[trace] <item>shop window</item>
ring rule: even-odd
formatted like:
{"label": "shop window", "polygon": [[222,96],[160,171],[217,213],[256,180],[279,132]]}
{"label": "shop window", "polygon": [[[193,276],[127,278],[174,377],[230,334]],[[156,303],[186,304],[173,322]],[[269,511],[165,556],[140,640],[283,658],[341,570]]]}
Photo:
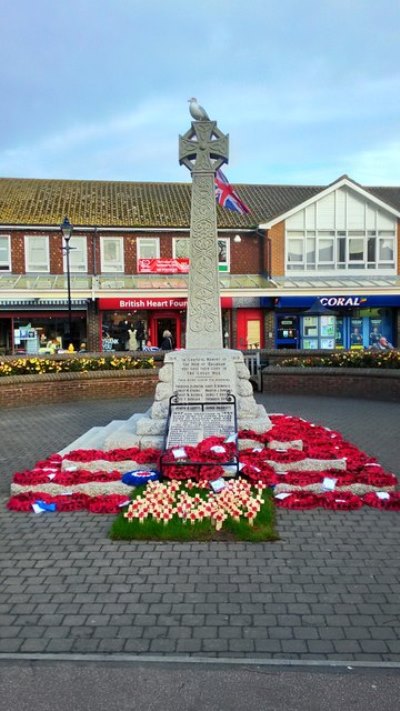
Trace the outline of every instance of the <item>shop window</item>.
{"label": "shop window", "polygon": [[350,320],[350,348],[353,350],[362,350],[364,346],[363,345],[363,319],[361,318],[352,317]]}
{"label": "shop window", "polygon": [[[301,348],[308,350],[321,349],[334,349],[336,340],[338,335],[335,316],[325,315],[311,315],[302,317],[302,335]],[[339,336],[339,348],[341,345],[343,338]]]}
{"label": "shop window", "polygon": [[10,243],[10,235],[2,235],[0,238],[0,271],[11,271],[11,264]]}
{"label": "shop window", "polygon": [[50,272],[49,255],[49,241],[48,236],[43,236],[37,235],[33,236],[25,236],[25,262],[26,272]]}
{"label": "shop window", "polygon": [[[77,273],[87,273],[87,241],[85,236],[72,236],[70,240],[70,271]],[[64,255],[64,272],[66,272],[66,255]]]}
{"label": "shop window", "polygon": [[100,237],[101,265],[101,270],[104,273],[119,272],[124,272],[123,245],[123,237]]}

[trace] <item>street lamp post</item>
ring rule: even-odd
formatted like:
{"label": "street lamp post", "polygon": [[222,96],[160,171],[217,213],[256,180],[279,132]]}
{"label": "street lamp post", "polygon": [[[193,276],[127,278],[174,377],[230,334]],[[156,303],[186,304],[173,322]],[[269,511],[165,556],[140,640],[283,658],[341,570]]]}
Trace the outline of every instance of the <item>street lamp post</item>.
{"label": "street lamp post", "polygon": [[60,227],[64,241],[63,250],[66,255],[67,281],[68,299],[68,313],[69,335],[69,340],[71,344],[72,332],[72,315],[71,292],[70,260],[70,253],[71,249],[73,249],[70,245],[70,241],[73,231],[73,227],[68,218],[69,217],[65,217]]}

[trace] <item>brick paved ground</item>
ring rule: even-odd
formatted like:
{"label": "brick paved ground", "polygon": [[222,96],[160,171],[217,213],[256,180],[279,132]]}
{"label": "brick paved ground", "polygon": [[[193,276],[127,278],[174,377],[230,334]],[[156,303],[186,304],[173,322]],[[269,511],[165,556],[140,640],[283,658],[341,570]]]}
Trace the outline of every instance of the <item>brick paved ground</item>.
{"label": "brick paved ground", "polygon": [[[0,653],[30,652],[127,653],[310,659],[383,660],[400,661],[400,566],[398,550],[400,515],[366,508],[353,512],[304,511],[298,512],[278,511],[278,524],[281,540],[272,544],[220,543],[201,544],[155,543],[112,543],[106,538],[112,517],[91,515],[84,512],[42,515],[10,513],[5,508],[12,471],[26,468],[53,451],[57,451],[92,426],[127,417],[135,411],[145,411],[151,402],[147,398],[133,403],[126,400],[78,403],[14,409],[0,415],[0,477],[1,489],[0,530]],[[257,396],[270,411],[295,414],[340,430],[350,440],[379,459],[386,468],[400,475],[398,452],[399,426],[398,404],[299,396]]]}

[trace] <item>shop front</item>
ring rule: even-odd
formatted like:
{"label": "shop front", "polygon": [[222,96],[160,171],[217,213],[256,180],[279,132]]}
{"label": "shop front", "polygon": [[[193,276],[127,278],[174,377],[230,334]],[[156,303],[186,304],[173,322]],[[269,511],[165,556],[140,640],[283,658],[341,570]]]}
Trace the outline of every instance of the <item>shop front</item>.
{"label": "shop front", "polygon": [[[365,296],[353,295],[328,295],[317,297],[309,296],[299,297],[285,296],[274,299],[273,304],[275,312],[275,347],[279,349],[301,349],[307,350],[328,349],[350,349],[354,350],[377,347],[381,339],[385,338],[394,346],[398,346],[398,337],[396,333],[396,315],[400,306],[400,296],[370,295]],[[262,299],[262,305],[271,308],[271,299]]]}
{"label": "shop front", "polygon": [[[140,351],[144,348],[159,348],[165,331],[169,331],[172,335],[173,344],[175,348],[185,348],[187,298],[173,297],[126,297],[122,298],[99,298],[98,307],[101,317],[101,342],[103,351],[110,351],[131,350],[128,333],[136,331],[136,338]],[[221,301],[224,338],[229,336],[231,329],[230,325],[232,298],[222,296]],[[143,332],[143,338],[137,338]]]}
{"label": "shop front", "polygon": [[86,343],[87,327],[87,320],[86,309],[76,310],[79,306],[75,304],[71,316],[72,334],[69,334],[69,316],[68,311],[55,309],[47,310],[30,309],[26,307],[16,306],[11,310],[0,309],[0,355],[24,355],[31,356],[39,354],[53,353],[59,350],[66,350],[71,342],[77,351],[82,343]]}

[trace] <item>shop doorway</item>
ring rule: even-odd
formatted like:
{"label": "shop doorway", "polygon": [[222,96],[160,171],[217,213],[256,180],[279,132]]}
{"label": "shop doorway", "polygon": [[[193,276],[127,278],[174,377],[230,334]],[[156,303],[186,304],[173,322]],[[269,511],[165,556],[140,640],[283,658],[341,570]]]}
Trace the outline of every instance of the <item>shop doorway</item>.
{"label": "shop doorway", "polygon": [[262,314],[260,309],[238,309],[237,314],[237,346],[240,350],[259,349],[262,347],[264,340]]}
{"label": "shop doorway", "polygon": [[164,330],[171,331],[174,348],[181,348],[181,322],[178,314],[171,312],[155,312],[151,317],[150,321],[149,338],[153,346],[160,347],[163,337]]}

